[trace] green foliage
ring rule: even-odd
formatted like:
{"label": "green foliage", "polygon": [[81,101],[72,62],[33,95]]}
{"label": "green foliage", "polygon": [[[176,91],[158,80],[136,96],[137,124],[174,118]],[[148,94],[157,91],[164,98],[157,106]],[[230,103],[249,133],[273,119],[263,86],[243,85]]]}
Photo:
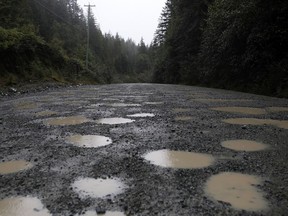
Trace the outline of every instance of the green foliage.
{"label": "green foliage", "polygon": [[288,43],[288,32],[287,28],[288,18],[288,2],[279,0],[274,1],[262,0],[245,0],[241,1],[233,0],[229,1],[223,0],[208,1],[188,0],[167,0],[155,37],[153,50],[154,62],[154,81],[166,83],[184,83],[205,85],[223,88],[227,88],[272,95],[282,96],[287,95],[288,77],[287,53]]}
{"label": "green foliage", "polygon": [[[39,0],[35,1],[23,0],[0,0],[0,62],[1,78],[7,75],[7,80],[17,81],[51,79],[63,82],[65,80],[74,82],[97,83],[110,83],[116,80],[134,81],[139,79],[137,77],[150,72],[150,65],[149,48],[144,43],[142,39],[138,46],[131,40],[126,41],[119,36],[103,35],[92,13],[89,13],[89,17],[85,18],[82,10],[77,3],[77,0],[67,0],[63,1],[55,0]],[[89,21],[89,30],[90,34],[89,45],[89,61],[88,68],[84,69],[87,44],[87,21]],[[113,79],[114,75],[118,79]]]}

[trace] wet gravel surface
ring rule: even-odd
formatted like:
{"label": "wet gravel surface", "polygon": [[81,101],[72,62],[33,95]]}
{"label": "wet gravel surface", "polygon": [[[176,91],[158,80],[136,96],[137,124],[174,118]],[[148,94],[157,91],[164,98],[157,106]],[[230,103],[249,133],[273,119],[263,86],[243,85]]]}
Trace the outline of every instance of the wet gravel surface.
{"label": "wet gravel surface", "polygon": [[[120,84],[116,85],[84,86],[67,87],[0,98],[0,162],[15,160],[26,160],[34,165],[31,169],[7,175],[0,175],[0,200],[15,196],[31,196],[39,198],[52,215],[80,215],[90,210],[99,209],[122,212],[126,215],[288,215],[288,130],[271,125],[233,125],[222,122],[223,119],[234,118],[254,118],[282,120],[288,120],[288,112],[273,112],[262,115],[249,115],[228,113],[211,110],[209,108],[225,106],[239,106],[260,108],[273,107],[288,107],[288,100],[221,90],[185,86],[141,84]],[[235,209],[227,202],[213,200],[204,193],[205,182],[212,176],[223,172],[234,172],[258,176],[263,179],[262,184],[255,186],[264,193],[269,204],[268,210],[255,212]],[[178,150],[210,154],[216,158],[216,162],[211,166],[200,169],[175,169],[156,166],[146,161],[143,157],[146,153],[160,149]],[[71,186],[79,177],[96,178],[119,178],[126,186],[124,192],[117,195],[112,194],[102,198],[81,198]],[[81,148],[68,143],[65,138],[74,134],[87,135],[101,135],[112,139],[112,144],[96,148]],[[240,139],[259,141],[270,146],[269,150],[254,152],[238,152],[222,147],[221,141]],[[61,125],[55,126],[46,124],[47,119],[70,116],[85,116],[90,121],[77,125]],[[99,118],[129,118],[136,121],[130,123],[113,125],[96,123]],[[126,117],[138,113],[152,113],[155,117]],[[192,117],[183,120],[175,117]],[[46,115],[42,111],[54,111]],[[206,101],[202,99],[214,99]]]}

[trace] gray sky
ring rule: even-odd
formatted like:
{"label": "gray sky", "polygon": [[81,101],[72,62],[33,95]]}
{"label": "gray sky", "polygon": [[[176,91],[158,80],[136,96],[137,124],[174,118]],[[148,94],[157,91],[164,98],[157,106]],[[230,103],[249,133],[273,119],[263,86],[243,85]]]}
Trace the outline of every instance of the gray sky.
{"label": "gray sky", "polygon": [[[137,43],[141,42],[140,41],[141,37],[143,37],[145,43],[148,44],[152,41],[154,33],[157,27],[159,18],[163,7],[166,1],[167,0],[78,0],[78,4],[82,7],[90,2],[91,5],[97,5],[93,10],[94,15],[103,33],[109,33],[115,35],[117,31],[119,35],[125,39],[131,38],[133,40]],[[87,12],[87,7],[83,9]]]}

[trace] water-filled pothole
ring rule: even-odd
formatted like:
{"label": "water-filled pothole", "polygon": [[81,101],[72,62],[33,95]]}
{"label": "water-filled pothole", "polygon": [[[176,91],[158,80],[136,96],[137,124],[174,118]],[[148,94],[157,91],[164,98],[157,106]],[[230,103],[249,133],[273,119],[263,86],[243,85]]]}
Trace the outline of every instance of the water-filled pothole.
{"label": "water-filled pothole", "polygon": [[108,145],[112,143],[112,140],[109,138],[104,136],[94,135],[74,135],[66,138],[67,141],[75,145],[80,147],[91,148],[95,148],[104,146]]}
{"label": "water-filled pothole", "polygon": [[211,198],[217,201],[220,201],[228,203],[234,208],[238,210],[256,211],[265,210],[268,208],[268,204],[264,197],[263,192],[258,189],[255,185],[261,184],[261,179],[256,176],[230,172],[224,172],[209,178],[205,185],[205,193]]}
{"label": "water-filled pothole", "polygon": [[193,119],[191,116],[177,116],[176,118],[175,116],[175,121],[189,121]]}
{"label": "water-filled pothole", "polygon": [[42,112],[37,112],[36,115],[37,116],[41,117],[53,115],[58,114],[57,112],[51,111],[40,111]]}
{"label": "water-filled pothole", "polygon": [[19,111],[20,110],[35,109],[39,107],[38,106],[36,103],[32,102],[24,102],[17,104],[16,107]]}
{"label": "water-filled pothole", "polygon": [[144,102],[145,105],[159,105],[163,104],[163,102]]}
{"label": "water-filled pothole", "polygon": [[208,99],[203,98],[203,99],[198,98],[200,99],[192,99],[192,101],[205,102],[203,103],[208,102],[249,102],[254,100],[248,99],[212,99],[212,98],[210,99],[206,98]]}
{"label": "water-filled pothole", "polygon": [[245,140],[228,140],[230,141],[225,141],[221,143],[222,146],[226,148],[238,151],[259,151],[267,149],[269,146],[262,143],[256,142],[257,141]]}
{"label": "water-filled pothole", "polygon": [[54,126],[58,126],[73,125],[81,124],[83,123],[90,122],[90,120],[83,116],[71,116],[69,117],[64,117],[54,118],[46,120],[46,124]]}
{"label": "water-filled pothole", "polygon": [[266,109],[257,108],[245,107],[217,107],[215,108],[211,108],[211,110],[226,112],[233,113],[243,114],[258,115],[262,115],[268,113],[264,110]]}
{"label": "water-filled pothole", "polygon": [[97,120],[96,123],[105,124],[113,125],[116,124],[122,124],[134,122],[135,120],[124,118],[104,118]]}
{"label": "water-filled pothole", "polygon": [[0,201],[0,215],[3,216],[49,216],[51,215],[48,210],[44,207],[42,203],[38,198],[32,197],[14,197],[10,198],[7,198]]}
{"label": "water-filled pothole", "polygon": [[129,117],[154,117],[155,115],[151,113],[137,113],[139,114],[127,115]]}
{"label": "water-filled pothole", "polygon": [[79,179],[75,181],[72,185],[73,190],[77,193],[81,199],[90,198],[88,197],[95,198],[103,198],[109,195],[114,196],[123,192],[126,187],[124,183],[119,179],[104,179],[84,178],[79,178]]}
{"label": "water-filled pothole", "polygon": [[21,171],[29,169],[33,167],[33,164],[29,162],[22,160],[18,160],[20,161],[11,161],[0,163],[0,174],[4,175],[5,174],[15,173]]}
{"label": "water-filled pothole", "polygon": [[109,104],[109,106],[116,107],[133,107],[137,106],[138,107],[142,105],[138,104],[132,104],[118,103],[111,103],[113,104]]}
{"label": "water-filled pothole", "polygon": [[[101,214],[101,216],[124,216],[126,215],[122,212],[112,211],[107,211],[103,214]],[[92,210],[90,210],[88,211],[83,214],[80,215],[82,216],[100,216],[100,214],[97,214],[97,212]]]}
{"label": "water-filled pothole", "polygon": [[288,120],[278,120],[266,119],[248,118],[234,118],[230,119],[227,119],[223,120],[223,122],[231,124],[244,125],[272,125],[280,128],[287,129],[288,129]]}
{"label": "water-filled pothole", "polygon": [[288,112],[288,107],[269,107],[267,108],[269,112]]}
{"label": "water-filled pothole", "polygon": [[197,153],[181,151],[161,150],[157,150],[159,151],[155,151],[145,154],[144,157],[147,160],[152,164],[168,168],[174,168],[191,169],[195,169],[204,168],[209,166],[213,164],[215,160],[214,157],[208,154]]}

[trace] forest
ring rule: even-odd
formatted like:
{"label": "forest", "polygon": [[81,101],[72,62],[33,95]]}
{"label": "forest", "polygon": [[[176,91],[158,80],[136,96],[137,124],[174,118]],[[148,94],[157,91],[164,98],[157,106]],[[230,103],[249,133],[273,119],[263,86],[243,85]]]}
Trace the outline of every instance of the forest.
{"label": "forest", "polygon": [[[20,82],[49,81],[85,83],[142,82],[147,82],[151,80],[151,62],[149,56],[149,47],[141,40],[138,45],[130,39],[125,40],[118,35],[103,34],[91,10],[88,16],[84,16],[84,12],[77,3],[77,0],[0,0],[0,59],[1,81],[0,85],[12,85]],[[87,32],[88,22],[90,35],[88,55],[89,56],[87,68],[86,65]]]}
{"label": "forest", "polygon": [[[12,85],[21,82],[47,81],[52,80],[60,82],[97,83],[146,82],[182,84],[204,86],[236,90],[280,97],[288,97],[288,2],[281,0],[270,1],[266,0],[167,0],[160,16],[158,25],[152,43],[147,46],[142,40],[137,43],[130,39],[125,40],[118,35],[103,34],[92,12],[87,17],[75,0],[0,0],[0,64],[1,78],[0,85]],[[89,24],[90,33],[88,66],[85,62],[87,43],[87,24]]]}
{"label": "forest", "polygon": [[164,83],[179,83],[229,89],[288,98],[288,1],[276,0],[271,1],[265,0],[176,0],[167,0],[162,12],[160,20],[153,43],[157,58],[154,63],[154,81]]}

